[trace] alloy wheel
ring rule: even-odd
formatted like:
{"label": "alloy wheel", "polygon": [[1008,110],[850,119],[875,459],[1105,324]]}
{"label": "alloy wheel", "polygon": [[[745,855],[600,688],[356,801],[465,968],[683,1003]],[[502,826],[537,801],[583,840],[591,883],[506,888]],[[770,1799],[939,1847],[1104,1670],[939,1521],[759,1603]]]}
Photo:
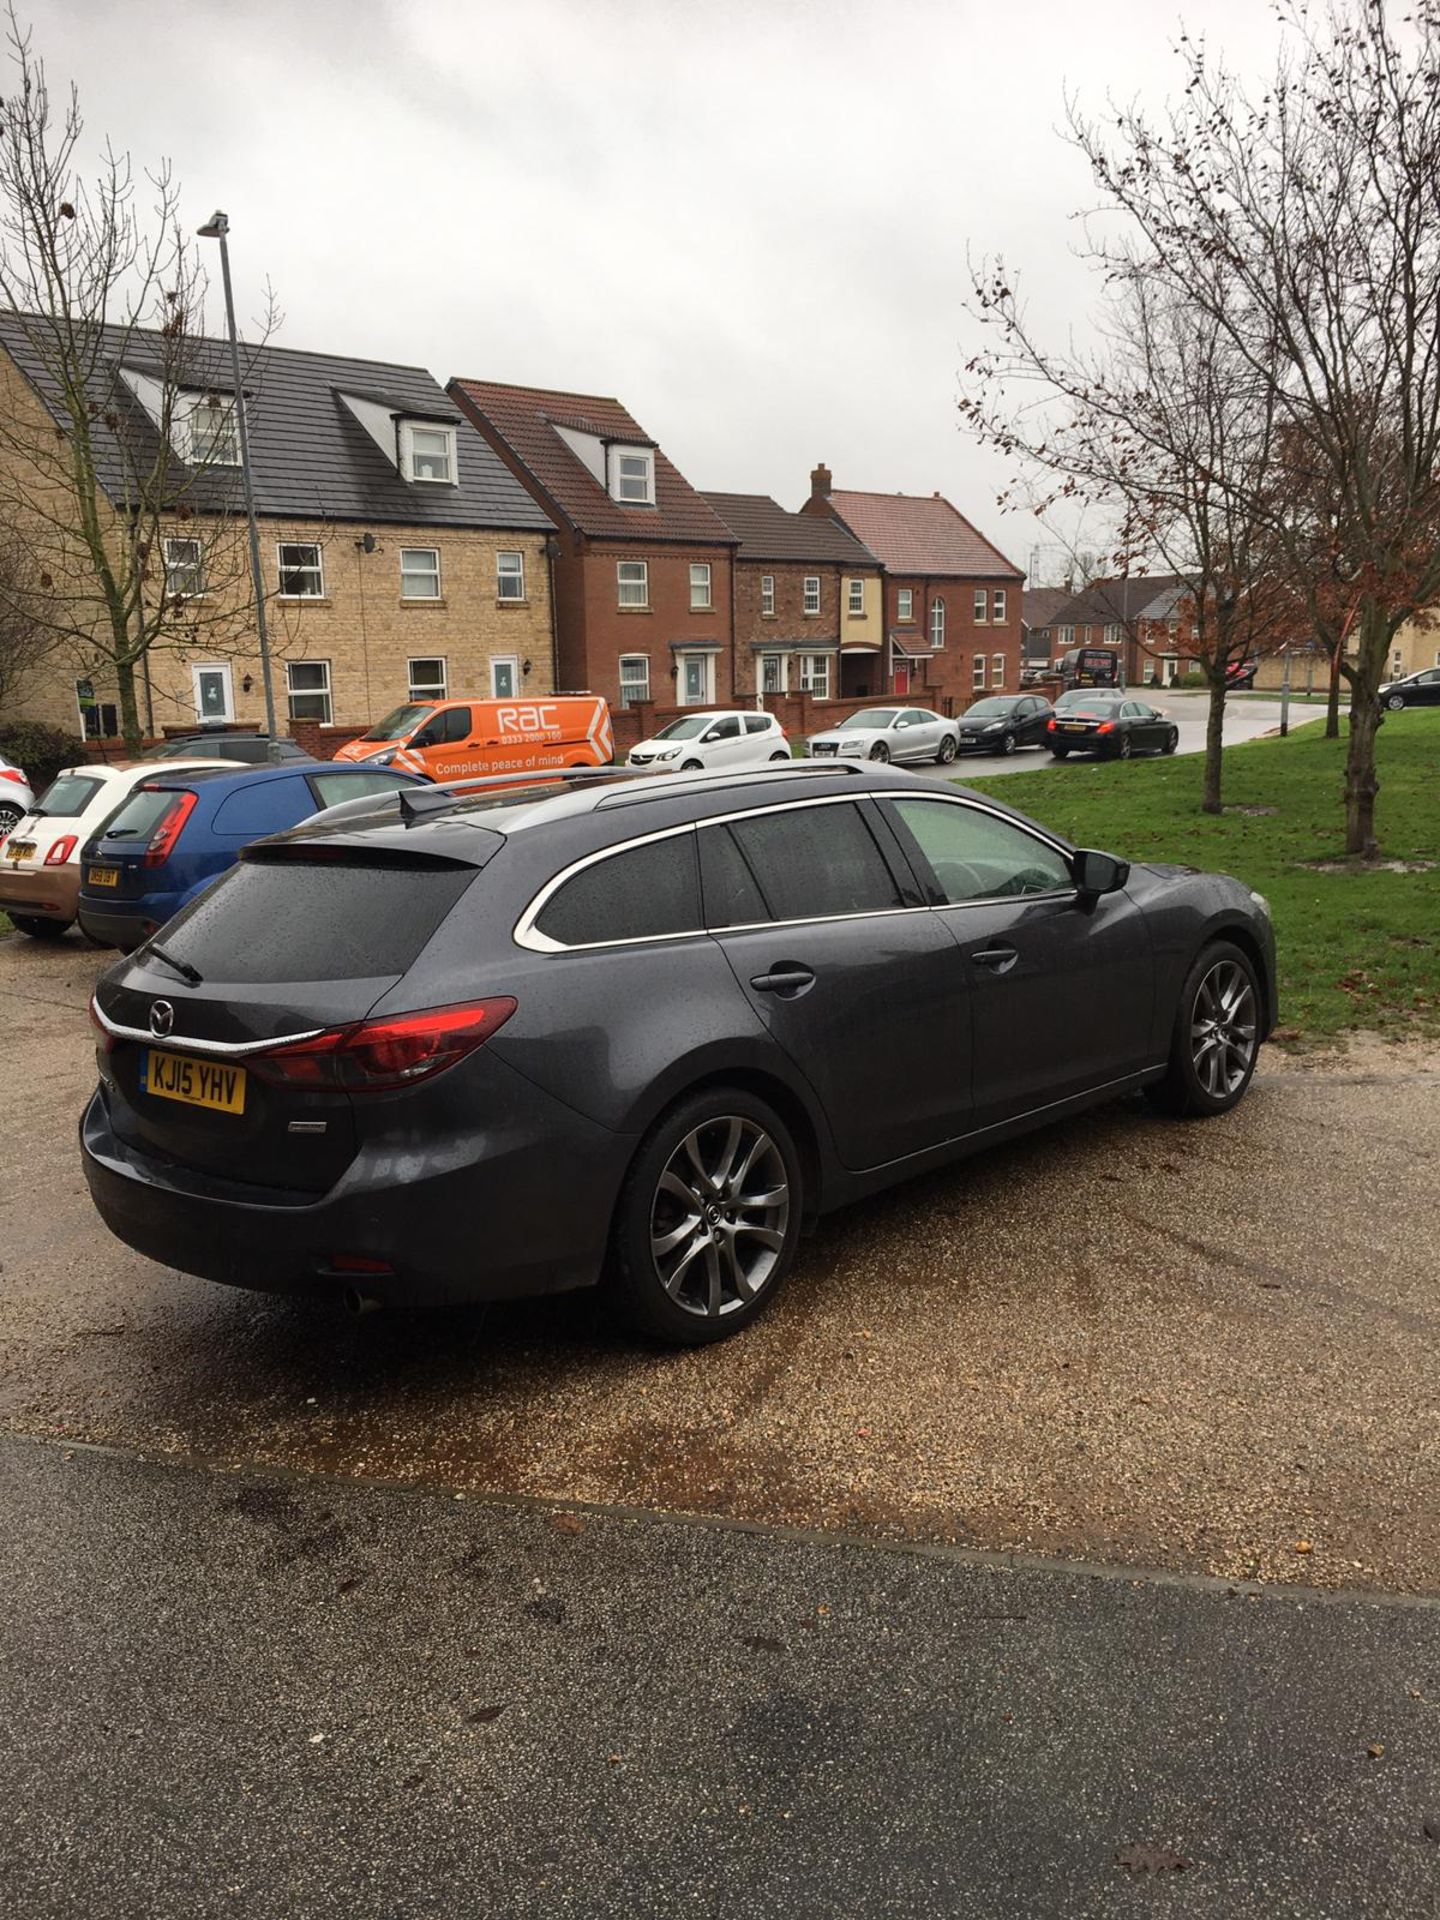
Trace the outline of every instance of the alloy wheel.
{"label": "alloy wheel", "polygon": [[1132,756],[1133,744],[1131,738],[1128,734],[1122,734],[1117,747],[1117,756],[1125,760]]}
{"label": "alloy wheel", "polygon": [[1400,695],[1392,695],[1386,702],[1388,709],[1392,711],[1398,711],[1403,709],[1405,705],[1404,697]]}
{"label": "alloy wheel", "polygon": [[875,742],[871,748],[869,757],[873,761],[880,763],[887,762],[890,758],[890,751],[884,742]]}
{"label": "alloy wheel", "polygon": [[24,816],[21,810],[9,805],[0,805],[0,838],[4,838],[16,827]]}
{"label": "alloy wheel", "polygon": [[1017,742],[1016,737],[1012,732],[1007,732],[1002,736],[1001,751],[1003,755],[1008,756],[1016,752]]}
{"label": "alloy wheel", "polygon": [[750,1118],[722,1114],[701,1124],[684,1137],[668,1160],[656,1186],[650,1212],[650,1248],[655,1271],[667,1295],[680,1309],[703,1318],[717,1319],[748,1306],[770,1281],[784,1248],[791,1207],[790,1184],[782,1154],[770,1133]]}
{"label": "alloy wheel", "polygon": [[946,734],[941,741],[938,756],[939,764],[948,764],[956,758],[957,746],[956,741],[953,735]]}
{"label": "alloy wheel", "polygon": [[1244,968],[1234,960],[1222,959],[1203,976],[1196,994],[1191,1019],[1191,1057],[1197,1082],[1206,1094],[1217,1099],[1229,1097],[1244,1083],[1254,1063],[1257,1043],[1256,1001],[1253,985]]}

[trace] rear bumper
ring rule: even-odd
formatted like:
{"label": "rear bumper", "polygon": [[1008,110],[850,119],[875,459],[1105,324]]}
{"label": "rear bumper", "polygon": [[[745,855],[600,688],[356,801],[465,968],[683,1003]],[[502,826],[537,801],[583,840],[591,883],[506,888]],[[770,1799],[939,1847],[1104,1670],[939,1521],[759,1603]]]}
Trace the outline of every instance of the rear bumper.
{"label": "rear bumper", "polygon": [[74,863],[49,867],[27,865],[23,867],[0,867],[0,910],[49,919],[68,925],[76,918],[79,884],[79,868]]}
{"label": "rear bumper", "polygon": [[[342,1176],[325,1194],[311,1195],[243,1187],[150,1155],[116,1135],[104,1086],[93,1095],[79,1126],[82,1163],[93,1200],[108,1228],[125,1243],[166,1266],[234,1287],[341,1299],[351,1288],[389,1305],[433,1305],[538,1295],[592,1285],[600,1275],[616,1195],[636,1142],[588,1122],[497,1062],[489,1081],[505,1098],[474,1130],[446,1133],[424,1144],[411,1135],[364,1146]],[[387,1263],[389,1273],[337,1271],[337,1252]]]}
{"label": "rear bumper", "polygon": [[179,895],[160,895],[110,902],[91,892],[80,891],[77,897],[77,918],[82,931],[97,944],[131,952],[179,911],[185,900]]}

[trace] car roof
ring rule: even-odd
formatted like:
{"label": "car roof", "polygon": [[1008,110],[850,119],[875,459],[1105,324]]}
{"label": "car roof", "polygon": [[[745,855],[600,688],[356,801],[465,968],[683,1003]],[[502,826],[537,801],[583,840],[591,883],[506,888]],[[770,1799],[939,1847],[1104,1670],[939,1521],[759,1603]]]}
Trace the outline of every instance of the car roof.
{"label": "car roof", "polygon": [[[198,765],[190,773],[161,762],[152,763],[154,775],[136,784],[158,788],[204,786],[206,791],[229,791],[246,786],[263,784],[321,771],[331,772],[346,778],[365,775],[373,778],[377,770],[362,763],[344,763],[310,759],[239,767],[233,763]],[[386,768],[385,774],[407,784],[428,785],[420,776],[410,775],[402,770]]]}

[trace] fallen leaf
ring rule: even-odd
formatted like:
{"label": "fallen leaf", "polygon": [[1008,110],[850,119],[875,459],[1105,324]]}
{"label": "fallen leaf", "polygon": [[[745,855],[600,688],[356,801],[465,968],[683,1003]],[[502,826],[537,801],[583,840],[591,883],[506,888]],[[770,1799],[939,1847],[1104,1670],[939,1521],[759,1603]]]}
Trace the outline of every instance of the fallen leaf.
{"label": "fallen leaf", "polygon": [[1373,1759],[1377,1759],[1383,1756],[1385,1750],[1383,1744],[1377,1742],[1367,1746],[1367,1755]]}
{"label": "fallen leaf", "polygon": [[1152,1874],[1186,1869],[1191,1863],[1172,1849],[1141,1844],[1133,1844],[1116,1850],[1115,1862],[1129,1872]]}
{"label": "fallen leaf", "polygon": [[1310,1540],[1302,1538],[1294,1542],[1293,1551],[1299,1554],[1310,1554],[1313,1550],[1313,1545]]}
{"label": "fallen leaf", "polygon": [[465,1718],[468,1724],[487,1724],[496,1720],[505,1710],[505,1703],[480,1707],[466,1714]]}
{"label": "fallen leaf", "polygon": [[552,1525],[556,1531],[569,1535],[577,1535],[585,1531],[585,1521],[579,1516],[572,1513],[559,1513],[553,1516]]}

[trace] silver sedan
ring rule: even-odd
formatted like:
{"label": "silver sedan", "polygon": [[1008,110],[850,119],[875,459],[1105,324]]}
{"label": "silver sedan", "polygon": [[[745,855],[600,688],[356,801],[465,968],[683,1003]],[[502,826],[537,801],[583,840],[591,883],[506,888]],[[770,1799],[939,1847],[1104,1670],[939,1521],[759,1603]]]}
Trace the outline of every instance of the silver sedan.
{"label": "silver sedan", "polygon": [[806,756],[858,758],[879,762],[935,761],[949,764],[958,750],[958,724],[930,710],[899,706],[863,708],[828,730],[809,739]]}

